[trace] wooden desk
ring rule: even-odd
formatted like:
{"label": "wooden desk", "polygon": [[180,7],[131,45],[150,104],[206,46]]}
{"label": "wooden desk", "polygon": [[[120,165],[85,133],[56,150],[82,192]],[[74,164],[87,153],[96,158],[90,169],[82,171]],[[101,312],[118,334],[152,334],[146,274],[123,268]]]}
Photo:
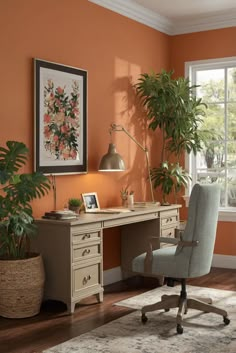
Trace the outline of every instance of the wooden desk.
{"label": "wooden desk", "polygon": [[[43,219],[35,220],[38,227],[38,235],[32,243],[32,250],[40,252],[43,257],[45,267],[46,277],[44,299],[50,299],[62,301],[66,304],[69,312],[73,314],[75,306],[81,299],[89,296],[95,294],[100,303],[103,299],[103,229],[114,227],[121,226],[122,242],[121,249],[121,267],[124,278],[133,274],[131,264],[134,257],[146,251],[149,236],[167,236],[174,237],[174,231],[179,223],[179,209],[182,205],[173,205],[171,206],[156,206],[137,208],[131,212],[115,214],[81,214],[78,220],[68,221],[59,221]],[[161,244],[157,244],[157,249],[160,245]]]}

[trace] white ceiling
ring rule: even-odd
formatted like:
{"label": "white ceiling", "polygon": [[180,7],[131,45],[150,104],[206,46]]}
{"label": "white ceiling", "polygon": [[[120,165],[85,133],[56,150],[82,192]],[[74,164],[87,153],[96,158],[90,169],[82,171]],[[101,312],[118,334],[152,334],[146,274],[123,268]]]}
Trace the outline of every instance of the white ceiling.
{"label": "white ceiling", "polygon": [[236,9],[236,0],[133,0],[133,2],[143,6],[144,7],[155,12],[172,20],[177,20],[185,17],[192,16],[196,17],[197,16],[208,14],[208,15],[217,13],[217,12],[221,13],[223,11],[231,11],[232,9]]}
{"label": "white ceiling", "polygon": [[89,1],[97,4],[147,25],[160,31],[171,35],[187,33],[222,28],[236,26],[236,0],[89,0]]}

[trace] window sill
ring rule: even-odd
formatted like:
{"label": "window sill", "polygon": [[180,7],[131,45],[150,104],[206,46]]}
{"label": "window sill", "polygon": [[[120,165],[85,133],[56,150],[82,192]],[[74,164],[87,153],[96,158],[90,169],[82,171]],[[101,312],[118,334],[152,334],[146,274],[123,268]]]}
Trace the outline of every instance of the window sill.
{"label": "window sill", "polygon": [[[218,221],[232,222],[236,222],[236,208],[232,209],[233,208],[224,209],[220,208],[219,211]],[[183,195],[185,196],[182,196],[185,202],[185,206],[188,207],[189,203],[189,198],[191,198],[187,195]]]}
{"label": "window sill", "polygon": [[220,209],[219,211],[219,215],[218,219],[219,221],[232,222],[236,222],[236,210],[234,209],[235,210],[227,209],[223,209],[225,210]]}

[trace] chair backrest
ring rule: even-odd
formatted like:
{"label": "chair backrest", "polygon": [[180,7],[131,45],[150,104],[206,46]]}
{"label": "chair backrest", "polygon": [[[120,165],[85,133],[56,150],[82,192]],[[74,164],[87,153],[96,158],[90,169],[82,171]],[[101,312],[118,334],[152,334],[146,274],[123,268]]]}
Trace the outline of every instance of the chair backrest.
{"label": "chair backrest", "polygon": [[210,271],[214,248],[216,234],[218,215],[218,210],[220,202],[220,186],[216,184],[205,185],[195,184],[192,190],[190,198],[187,223],[183,235],[183,240],[190,241],[199,241],[198,246],[194,247],[182,247],[178,246],[176,250],[176,256],[184,257],[188,262],[188,277],[200,276],[206,274]]}

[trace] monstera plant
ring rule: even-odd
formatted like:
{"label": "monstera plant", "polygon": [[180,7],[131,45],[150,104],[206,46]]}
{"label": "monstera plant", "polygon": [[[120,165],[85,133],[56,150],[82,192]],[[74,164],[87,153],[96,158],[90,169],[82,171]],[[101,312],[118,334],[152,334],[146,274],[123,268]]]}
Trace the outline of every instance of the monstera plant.
{"label": "monstera plant", "polygon": [[44,271],[41,254],[30,253],[30,240],[35,234],[36,226],[35,228],[31,201],[37,198],[43,197],[50,189],[50,183],[47,177],[37,172],[20,174],[20,169],[27,163],[28,149],[24,143],[13,141],[7,141],[6,147],[0,146],[0,182],[1,186],[0,193],[0,294],[0,315],[5,317],[18,318],[32,316],[39,312],[43,293],[44,277]]}
{"label": "monstera plant", "polygon": [[[173,78],[173,71],[168,71],[163,70],[159,73],[152,72],[151,74],[145,73],[141,75],[136,86],[137,93],[141,98],[147,112],[147,116],[149,123],[149,128],[153,130],[160,129],[162,136],[161,160],[159,167],[151,169],[151,177],[155,188],[160,186],[163,194],[162,201],[163,204],[168,204],[166,196],[173,192],[176,194],[181,190],[182,186],[187,186],[190,177],[186,170],[180,164],[181,156],[186,152],[195,154],[202,149],[203,145],[210,133],[209,131],[204,131],[200,129],[207,108],[201,99],[195,98],[194,91],[197,86],[191,86],[189,80],[183,77]],[[170,164],[170,160],[176,161]]]}
{"label": "monstera plant", "polygon": [[50,183],[47,177],[37,172],[26,174],[18,174],[20,168],[24,166],[27,161],[28,149],[23,142],[8,141],[5,147],[0,147],[0,183],[2,187],[0,197],[0,258],[15,259],[20,259],[29,256],[28,249],[30,237],[35,234],[35,226],[33,222],[32,208],[30,202],[34,199],[44,196],[50,188]]}

